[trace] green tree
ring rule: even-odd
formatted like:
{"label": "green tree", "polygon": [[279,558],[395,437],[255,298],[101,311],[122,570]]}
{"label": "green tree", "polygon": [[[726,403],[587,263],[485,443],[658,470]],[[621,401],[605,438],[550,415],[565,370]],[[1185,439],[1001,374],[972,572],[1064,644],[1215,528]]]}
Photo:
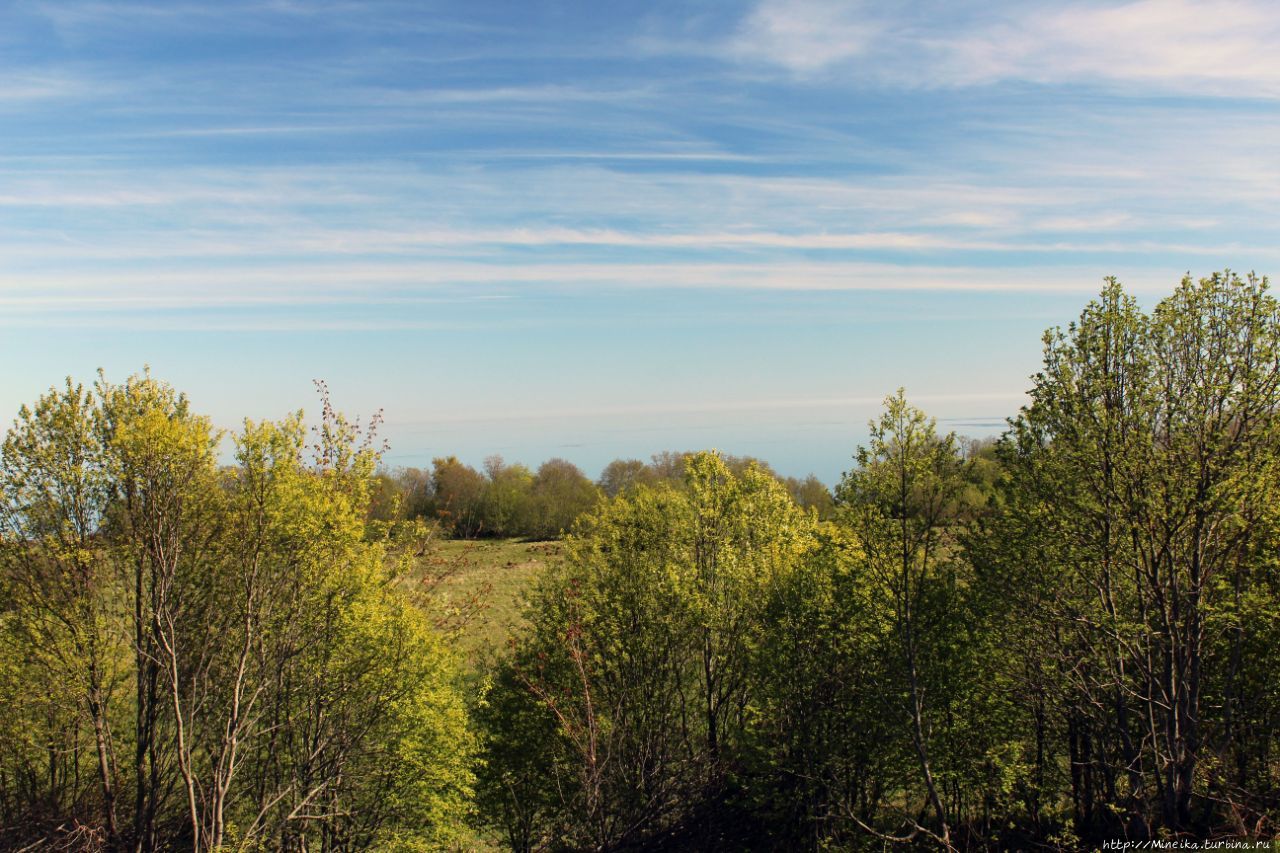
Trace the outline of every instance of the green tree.
{"label": "green tree", "polygon": [[553,458],[540,465],[530,485],[531,522],[527,530],[529,535],[539,538],[552,538],[570,530],[578,517],[592,509],[600,499],[600,492],[578,467],[562,459]]}
{"label": "green tree", "polygon": [[481,510],[481,502],[485,487],[485,477],[474,469],[466,465],[453,456],[433,460],[432,484],[435,500],[435,512],[447,530],[462,538],[473,538],[481,533],[483,518]]}
{"label": "green tree", "polygon": [[[117,811],[122,795],[117,739],[112,735],[123,711],[122,679],[129,653],[127,642],[113,627],[116,614],[112,564],[95,542],[112,500],[107,454],[98,427],[99,416],[92,392],[68,380],[63,390],[52,390],[31,408],[23,406],[0,451],[0,600],[6,602],[0,610],[0,671],[4,677],[5,718],[10,725],[0,749],[6,823],[42,818],[23,806],[46,802],[55,814],[84,795],[70,767],[78,764],[81,751],[94,755],[101,823],[107,844],[119,844],[123,837]],[[92,733],[92,746],[81,743],[82,721]],[[43,756],[44,773],[36,767]]]}
{"label": "green tree", "polygon": [[1218,775],[1223,756],[1259,748],[1232,741],[1246,664],[1240,650],[1263,629],[1242,603],[1270,599],[1263,543],[1272,536],[1266,508],[1274,503],[1279,315],[1265,281],[1227,274],[1184,283],[1147,316],[1113,279],[1070,329],[1046,335],[1044,370],[1037,375],[1031,403],[1014,423],[1008,446],[1010,514],[1027,521],[1005,521],[1009,555],[1034,552],[1046,578],[1012,564],[1003,581],[1014,590],[1049,590],[1033,599],[1043,628],[1034,644],[1068,650],[1060,665],[1067,687],[1068,739],[1077,823],[1084,831],[1105,824],[1113,809],[1125,814],[1129,835],[1147,835],[1153,822],[1171,831],[1203,831],[1214,800],[1202,799],[1206,762],[1219,795],[1242,810],[1262,806],[1239,777],[1229,785]]}
{"label": "green tree", "polygon": [[500,455],[486,457],[485,464],[487,480],[480,500],[483,531],[496,536],[511,536],[530,532],[536,525],[534,502],[532,494],[535,480],[533,473],[525,466],[518,464],[507,464]]}
{"label": "green tree", "polygon": [[615,459],[604,467],[597,484],[606,497],[612,498],[638,485],[654,485],[658,479],[652,468],[639,459]]}
{"label": "green tree", "polygon": [[886,602],[901,660],[901,678],[911,738],[925,795],[934,814],[936,837],[945,846],[950,846],[950,819],[935,769],[935,720],[941,710],[929,704],[931,696],[945,691],[930,688],[943,670],[943,649],[948,625],[937,616],[953,598],[961,563],[956,558],[954,541],[947,528],[962,489],[962,469],[954,435],[938,436],[935,422],[907,403],[903,390],[885,400],[885,413],[870,425],[870,444],[857,450],[858,467],[844,476],[836,495],[846,508],[843,518],[864,552],[866,576]]}
{"label": "green tree", "polygon": [[811,474],[802,480],[794,477],[787,477],[782,481],[797,505],[814,511],[821,520],[828,520],[834,516],[835,501],[830,491],[815,475]]}
{"label": "green tree", "polygon": [[[471,790],[471,737],[453,656],[396,582],[405,569],[367,523],[377,456],[371,438],[326,405],[314,436],[315,460],[304,461],[307,434],[300,413],[278,423],[248,424],[235,438],[235,464],[219,468],[214,457],[217,435],[174,389],[144,374],[117,386],[102,380],[92,394],[71,383],[21,412],[0,453],[0,582],[9,596],[0,617],[0,709],[15,710],[26,726],[0,725],[0,812],[12,826],[29,827],[21,842],[76,847],[215,850],[233,846],[355,850],[385,844],[418,846],[450,843],[465,817]],[[81,757],[94,756],[94,774],[81,774]]]}
{"label": "green tree", "polygon": [[[566,563],[544,579],[531,604],[529,633],[522,638],[490,701],[495,711],[489,718],[490,756],[485,785],[486,802],[506,801],[499,811],[526,821],[538,802],[539,837],[597,850],[632,842],[684,825],[727,790],[730,769],[742,759],[754,680],[750,665],[752,643],[760,630],[767,590],[814,546],[813,519],[795,507],[776,479],[752,466],[737,478],[715,454],[694,454],[687,461],[684,489],[640,486],[612,499],[584,518],[569,541]],[[538,773],[524,763],[510,764],[511,733],[541,727],[557,734],[543,742]],[[507,833],[528,839],[528,825],[511,822]],[[552,801],[538,800],[538,788],[557,792]]]}

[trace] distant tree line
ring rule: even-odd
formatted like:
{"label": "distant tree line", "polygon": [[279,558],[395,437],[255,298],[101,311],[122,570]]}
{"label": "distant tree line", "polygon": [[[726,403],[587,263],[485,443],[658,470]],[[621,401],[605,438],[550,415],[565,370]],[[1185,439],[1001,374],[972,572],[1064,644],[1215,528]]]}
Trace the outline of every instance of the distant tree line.
{"label": "distant tree line", "polygon": [[[556,538],[569,530],[578,517],[594,509],[598,503],[639,487],[682,483],[685,464],[692,453],[667,451],[654,455],[649,463],[636,459],[617,459],[606,466],[595,484],[576,465],[559,458],[548,459],[534,471],[520,463],[509,464],[498,454],[486,458],[481,472],[452,456],[435,458],[431,470],[404,468],[376,473],[370,517],[382,521],[417,519],[437,523],[446,535],[467,539],[495,537]],[[814,508],[822,518],[828,517],[834,505],[830,491],[814,474],[803,479],[777,476],[765,462],[747,457],[724,456],[725,463],[738,472],[752,463],[778,478],[799,505]]]}

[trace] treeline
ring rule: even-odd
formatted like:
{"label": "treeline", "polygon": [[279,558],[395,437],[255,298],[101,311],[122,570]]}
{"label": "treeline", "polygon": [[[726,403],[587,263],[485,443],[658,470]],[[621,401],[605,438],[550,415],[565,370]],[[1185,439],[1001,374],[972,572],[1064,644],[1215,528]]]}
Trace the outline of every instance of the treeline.
{"label": "treeline", "polygon": [[[666,452],[653,455],[649,464],[637,459],[617,459],[608,464],[595,484],[573,463],[557,458],[546,461],[535,472],[521,463],[509,464],[499,454],[487,457],[481,472],[452,456],[433,459],[432,469],[404,468],[376,473],[370,518],[388,522],[417,519],[437,523],[446,535],[467,539],[498,537],[554,538],[569,530],[578,517],[594,509],[599,502],[637,487],[680,483],[690,452]],[[835,503],[829,490],[815,475],[801,478],[779,476],[765,463],[752,457],[723,456],[730,469],[740,471],[753,464],[776,476],[800,506],[813,507],[823,519],[829,516]]]}
{"label": "treeline", "polygon": [[[894,394],[823,512],[803,505],[764,465],[705,452],[615,463],[598,485],[568,476],[588,508],[529,597],[526,622],[503,657],[461,679],[450,641],[449,614],[413,583],[409,563],[436,519],[457,524],[447,475],[466,467],[440,460],[419,509],[404,509],[423,475],[377,475],[374,442],[327,407],[310,438],[297,417],[241,430],[235,466],[214,464],[215,434],[178,394],[149,377],[53,391],[17,417],[0,459],[0,846],[10,849],[464,850],[495,839],[514,850],[855,850],[899,844],[944,849],[1095,849],[1104,839],[1276,838],[1280,799],[1280,308],[1264,281],[1225,274],[1183,284],[1147,313],[1113,281],[1070,327],[1049,331],[1028,402],[996,443],[965,443]],[[497,462],[474,476],[477,498],[515,467]]]}
{"label": "treeline", "polygon": [[992,452],[971,457],[900,393],[892,398],[838,489],[832,523],[801,510],[773,478],[752,465],[736,474],[712,453],[687,459],[683,487],[645,486],[610,501],[580,524],[564,565],[544,578],[531,603],[529,628],[498,672],[479,718],[485,742],[478,793],[481,813],[502,829],[512,849],[853,849],[896,843],[966,849],[1093,849],[1104,839],[1276,837],[1280,798],[1280,311],[1263,281],[1222,275],[1184,284],[1147,314],[1113,281],[1068,329],[1050,331],[1027,405]]}

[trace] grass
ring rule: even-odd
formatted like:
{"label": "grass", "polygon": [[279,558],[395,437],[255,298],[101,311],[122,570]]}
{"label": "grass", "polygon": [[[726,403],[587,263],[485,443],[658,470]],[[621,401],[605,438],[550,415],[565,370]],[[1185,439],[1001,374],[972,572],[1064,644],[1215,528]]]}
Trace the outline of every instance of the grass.
{"label": "grass", "polygon": [[[493,540],[436,540],[418,561],[414,571],[406,581],[431,591],[430,613],[438,619],[443,612],[456,631],[457,645],[467,664],[465,679],[472,681],[482,678],[487,665],[495,655],[502,652],[521,627],[523,603],[535,580],[548,566],[562,559],[562,547],[559,542],[528,542],[517,539]],[[452,849],[482,852],[503,850],[505,846],[495,830],[471,827]]]}
{"label": "grass", "polygon": [[521,626],[523,602],[535,579],[548,565],[561,559],[562,548],[558,542],[530,542],[514,539],[472,541],[446,540],[437,542],[420,561],[417,577],[432,586],[437,605],[455,615],[451,618],[458,626],[458,646],[473,669],[504,647]]}

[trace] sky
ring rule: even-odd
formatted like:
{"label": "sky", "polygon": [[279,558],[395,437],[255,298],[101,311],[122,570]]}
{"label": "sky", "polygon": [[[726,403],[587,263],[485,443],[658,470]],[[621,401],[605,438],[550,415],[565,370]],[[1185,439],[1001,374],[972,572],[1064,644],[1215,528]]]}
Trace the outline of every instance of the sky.
{"label": "sky", "polygon": [[533,465],[557,455],[595,476],[609,459],[704,447],[763,457],[782,473],[838,480],[883,398],[900,386],[944,428],[975,436],[995,433],[1024,400],[1047,327],[1068,323],[1113,274],[1150,306],[1187,274],[1280,269],[1280,15],[1267,0],[1094,2],[666,2],[505,2],[0,0],[0,424],[67,375],[89,383],[99,367],[116,381],[148,365],[223,427],[319,406],[311,380],[327,380],[337,406],[355,416],[384,409],[388,464],[421,466],[450,453],[476,465],[490,453]]}

